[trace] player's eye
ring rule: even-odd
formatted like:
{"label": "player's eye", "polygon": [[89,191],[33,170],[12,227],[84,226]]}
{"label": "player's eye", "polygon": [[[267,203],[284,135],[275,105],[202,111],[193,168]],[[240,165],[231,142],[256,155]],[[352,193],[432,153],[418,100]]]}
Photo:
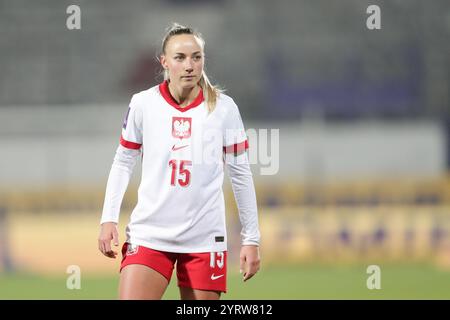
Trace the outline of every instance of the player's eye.
{"label": "player's eye", "polygon": [[199,56],[195,56],[194,59],[196,60],[200,60],[201,58],[200,54]]}
{"label": "player's eye", "polygon": [[182,60],[183,57],[181,56],[177,56],[176,55],[175,60]]}

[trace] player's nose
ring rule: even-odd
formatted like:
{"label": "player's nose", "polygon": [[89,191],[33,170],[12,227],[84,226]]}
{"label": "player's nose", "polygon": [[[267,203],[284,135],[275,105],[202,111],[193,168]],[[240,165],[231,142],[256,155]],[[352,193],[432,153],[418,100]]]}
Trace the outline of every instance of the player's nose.
{"label": "player's nose", "polygon": [[186,58],[185,65],[185,70],[189,72],[192,72],[193,70],[193,65],[192,60],[188,58],[187,60]]}

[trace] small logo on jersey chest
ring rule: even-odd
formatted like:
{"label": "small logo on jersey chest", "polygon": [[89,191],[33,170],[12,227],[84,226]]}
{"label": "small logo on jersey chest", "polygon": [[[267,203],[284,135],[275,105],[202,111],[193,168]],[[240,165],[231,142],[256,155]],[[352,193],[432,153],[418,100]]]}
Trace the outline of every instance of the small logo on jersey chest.
{"label": "small logo on jersey chest", "polygon": [[215,242],[224,242],[224,237],[222,236],[216,236],[215,238]]}
{"label": "small logo on jersey chest", "polygon": [[191,136],[192,118],[180,117],[173,117],[172,120],[172,136],[176,138],[183,139],[189,138]]}

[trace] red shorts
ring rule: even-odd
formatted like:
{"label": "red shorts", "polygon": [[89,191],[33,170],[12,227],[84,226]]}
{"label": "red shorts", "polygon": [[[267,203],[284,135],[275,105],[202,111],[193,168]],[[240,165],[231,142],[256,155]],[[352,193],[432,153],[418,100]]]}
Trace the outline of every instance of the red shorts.
{"label": "red shorts", "polygon": [[160,251],[141,246],[124,243],[122,250],[122,259],[120,271],[126,266],[132,264],[139,264],[147,266],[161,274],[170,282],[175,263],[176,261],[178,286],[202,290],[226,292],[226,269],[227,252],[183,253],[175,253]]}

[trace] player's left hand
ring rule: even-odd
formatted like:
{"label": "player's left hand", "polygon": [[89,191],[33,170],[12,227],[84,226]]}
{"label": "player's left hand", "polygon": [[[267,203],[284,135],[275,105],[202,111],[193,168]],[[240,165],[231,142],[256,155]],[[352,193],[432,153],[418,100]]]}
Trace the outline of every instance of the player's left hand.
{"label": "player's left hand", "polygon": [[259,247],[256,245],[243,245],[240,252],[240,272],[243,273],[243,280],[244,282],[253,277],[260,268],[260,260]]}

